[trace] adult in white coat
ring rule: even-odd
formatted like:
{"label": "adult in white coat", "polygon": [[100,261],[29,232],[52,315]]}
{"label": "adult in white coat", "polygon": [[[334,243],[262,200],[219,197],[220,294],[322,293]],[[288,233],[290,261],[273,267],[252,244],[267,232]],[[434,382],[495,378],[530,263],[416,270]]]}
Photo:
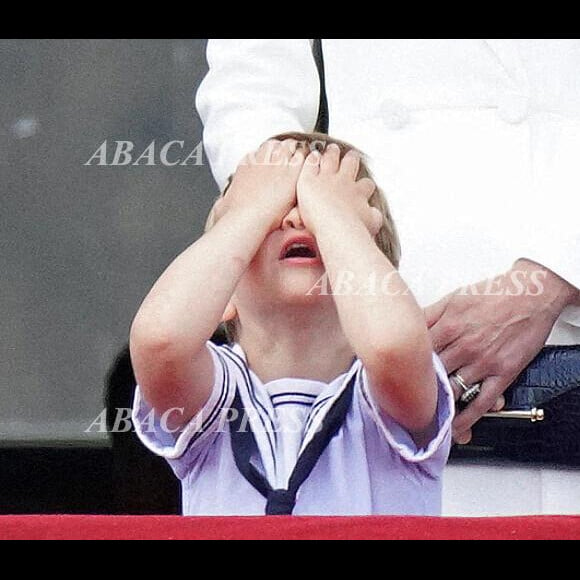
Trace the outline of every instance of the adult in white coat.
{"label": "adult in white coat", "polygon": [[[350,142],[367,153],[377,182],[386,192],[401,239],[403,253],[400,271],[424,308],[434,345],[449,373],[458,373],[468,385],[481,383],[481,393],[454,421],[455,440],[468,442],[472,423],[500,401],[502,392],[546,343],[580,343],[580,81],[580,40],[342,40],[322,39],[330,134]],[[309,39],[228,39],[208,41],[207,54],[209,72],[197,92],[197,107],[204,124],[204,143],[216,181],[222,187],[242,157],[275,133],[313,130],[317,118],[320,92],[319,77]]]}

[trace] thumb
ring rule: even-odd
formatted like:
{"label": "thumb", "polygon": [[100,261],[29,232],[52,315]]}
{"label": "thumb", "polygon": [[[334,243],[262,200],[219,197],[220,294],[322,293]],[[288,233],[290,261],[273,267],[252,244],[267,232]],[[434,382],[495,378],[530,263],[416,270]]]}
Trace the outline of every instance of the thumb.
{"label": "thumb", "polygon": [[427,326],[429,328],[435,324],[441,317],[446,309],[447,305],[451,298],[452,294],[449,294],[444,297],[438,301],[424,308],[424,314]]}
{"label": "thumb", "polygon": [[225,196],[221,196],[215,203],[212,209],[214,224],[225,214],[227,208],[226,203]]}
{"label": "thumb", "polygon": [[233,319],[237,316],[237,310],[234,304],[233,304],[230,300],[226,306],[226,307],[222,316],[222,322],[226,322]]}

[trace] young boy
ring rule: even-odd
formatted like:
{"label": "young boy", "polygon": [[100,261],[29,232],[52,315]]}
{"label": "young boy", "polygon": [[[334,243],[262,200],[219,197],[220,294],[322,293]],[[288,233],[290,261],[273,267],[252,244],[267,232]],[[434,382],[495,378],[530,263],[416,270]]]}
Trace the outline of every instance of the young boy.
{"label": "young boy", "polygon": [[[440,514],[442,471],[449,452],[453,397],[442,362],[433,353],[422,311],[398,273],[398,240],[386,205],[355,148],[321,134],[287,134],[268,141],[240,164],[228,188],[212,208],[206,233],[171,263],[145,298],[132,324],[130,340],[131,356],[138,384],[133,417],[137,432],[147,447],[167,459],[182,483],[185,515],[233,515],[296,514],[303,515]],[[219,347],[208,341],[220,321],[226,321],[232,344]]]}

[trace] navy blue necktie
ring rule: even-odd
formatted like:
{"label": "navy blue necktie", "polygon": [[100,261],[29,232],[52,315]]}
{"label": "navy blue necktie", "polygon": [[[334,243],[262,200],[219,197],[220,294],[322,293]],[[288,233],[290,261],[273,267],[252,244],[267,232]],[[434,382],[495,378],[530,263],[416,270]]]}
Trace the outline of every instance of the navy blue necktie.
{"label": "navy blue necktie", "polygon": [[255,437],[248,421],[243,422],[244,410],[238,389],[236,392],[232,406],[237,412],[235,419],[230,423],[231,443],[236,465],[243,476],[267,501],[265,515],[291,515],[296,502],[296,496],[299,488],[308,477],[330,441],[337,433],[343,424],[352,401],[355,379],[356,375],[353,375],[345,389],[334,402],[322,421],[321,427],[316,433],[301,454],[290,477],[287,489],[273,489],[265,477],[250,461],[253,454],[257,453],[258,449]]}

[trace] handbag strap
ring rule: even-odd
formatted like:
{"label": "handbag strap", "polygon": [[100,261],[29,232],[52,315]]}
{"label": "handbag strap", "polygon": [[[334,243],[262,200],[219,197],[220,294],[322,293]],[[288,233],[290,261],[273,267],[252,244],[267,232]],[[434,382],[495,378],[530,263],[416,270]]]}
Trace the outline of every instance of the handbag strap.
{"label": "handbag strap", "polygon": [[322,45],[322,39],[313,39],[312,44],[312,51],[318,72],[320,89],[318,117],[316,122],[315,131],[326,134],[328,134],[329,124],[329,117],[328,104],[325,85],[325,75]]}

